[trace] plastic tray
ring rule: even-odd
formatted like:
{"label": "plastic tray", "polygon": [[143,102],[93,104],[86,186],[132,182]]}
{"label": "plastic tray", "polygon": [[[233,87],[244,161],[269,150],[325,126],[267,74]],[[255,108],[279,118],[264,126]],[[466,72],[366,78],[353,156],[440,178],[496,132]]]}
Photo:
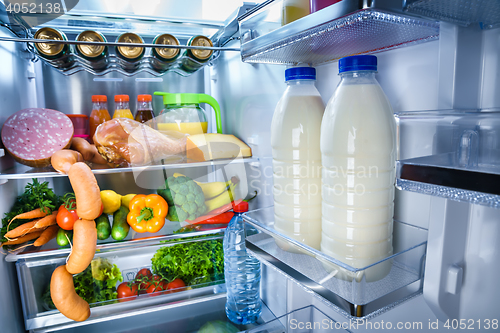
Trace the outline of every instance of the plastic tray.
{"label": "plastic tray", "polygon": [[[253,211],[246,214],[245,219],[249,224],[263,232],[246,237],[250,249],[263,260],[273,264],[293,277],[300,281],[308,281],[309,286],[350,315],[357,317],[364,317],[413,295],[421,292],[427,240],[427,230],[396,221],[394,221],[393,238],[393,255],[363,268],[354,268],[317,250],[302,244],[290,238],[274,229],[274,208],[270,207]],[[276,245],[276,241],[288,243],[303,254],[292,253],[284,251]],[[341,278],[336,277],[335,269],[342,271]],[[390,272],[382,279],[379,272]]]}

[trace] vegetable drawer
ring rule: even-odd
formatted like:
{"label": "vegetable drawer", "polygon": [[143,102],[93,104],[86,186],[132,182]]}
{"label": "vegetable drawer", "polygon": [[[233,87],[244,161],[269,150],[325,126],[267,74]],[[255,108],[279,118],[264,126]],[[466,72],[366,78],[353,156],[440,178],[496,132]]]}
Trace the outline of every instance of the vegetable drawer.
{"label": "vegetable drawer", "polygon": [[[166,308],[170,306],[181,307],[207,299],[217,298],[225,292],[224,286],[222,237],[220,234],[215,236],[198,238],[170,240],[158,245],[96,254],[90,266],[83,272],[73,276],[76,292],[89,303],[91,310],[91,317],[82,323],[74,322],[63,315],[52,305],[49,288],[52,273],[58,266],[66,264],[66,256],[44,259],[21,259],[16,264],[26,330],[36,330],[49,331],[106,321],[126,315],[133,316],[158,307]],[[122,293],[121,283],[135,284],[139,289],[132,289],[134,294]],[[167,291],[167,283],[176,278],[182,278],[186,286],[171,284]],[[146,274],[141,276],[138,272],[144,272],[143,268],[151,270],[153,275]],[[162,283],[155,283],[156,278]]]}

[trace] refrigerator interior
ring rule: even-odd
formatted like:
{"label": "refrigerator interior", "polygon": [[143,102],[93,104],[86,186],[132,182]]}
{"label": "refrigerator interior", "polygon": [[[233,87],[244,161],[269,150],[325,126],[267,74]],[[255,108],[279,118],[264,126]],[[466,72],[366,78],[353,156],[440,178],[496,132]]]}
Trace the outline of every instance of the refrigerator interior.
{"label": "refrigerator interior", "polygon": [[[382,14],[396,3],[400,9],[389,13],[425,23],[415,28],[409,20],[405,31],[425,27],[421,33],[428,37],[415,37],[407,32],[408,40],[396,48],[390,38],[387,47],[376,45],[363,50],[378,57],[378,80],[392,105],[398,125],[398,171],[394,219],[401,227],[402,251],[413,248],[401,265],[410,266],[416,277],[374,295],[371,282],[353,283],[339,292],[335,281],[322,275],[308,275],[307,268],[321,262],[307,254],[289,254],[288,260],[265,248],[266,244],[273,246],[272,214],[260,214],[253,225],[260,232],[249,236],[250,247],[262,261],[261,297],[265,305],[261,326],[238,328],[258,332],[265,330],[293,332],[290,320],[348,322],[360,316],[365,322],[422,322],[424,326],[437,320],[457,319],[492,320],[499,315],[495,307],[500,293],[495,279],[500,273],[500,248],[499,205],[500,143],[500,30],[491,18],[474,17],[473,22],[451,19],[446,15],[422,9],[426,1],[406,1],[406,8],[398,1],[380,1]],[[201,93],[212,95],[220,104],[224,133],[233,134],[252,147],[253,159],[240,163],[225,165],[210,164],[196,167],[168,166],[167,173],[179,172],[202,181],[223,180],[227,173],[236,173],[244,178],[238,194],[243,197],[258,190],[258,196],[250,204],[251,210],[272,212],[272,155],[270,143],[270,127],[274,109],[285,89],[284,70],[295,61],[310,63],[317,69],[316,85],[326,105],[339,82],[337,56],[333,57],[329,37],[312,44],[324,53],[313,54],[295,41],[307,41],[314,32],[331,30],[340,35],[346,33],[342,24],[330,18],[349,13],[359,1],[344,1],[281,28],[275,12],[282,2],[274,1],[253,12],[246,11],[254,6],[246,3],[235,14],[229,8],[219,11],[217,20],[212,18],[220,3],[191,2],[194,9],[186,16],[185,6],[171,2],[159,4],[158,12],[167,12],[185,25],[166,18],[158,18],[157,25],[138,24],[134,27],[150,42],[156,33],[169,29],[179,34],[182,44],[195,34],[216,35],[225,41],[224,47],[243,51],[218,51],[212,63],[189,75],[172,70],[162,75],[146,70],[133,75],[115,71],[99,75],[84,70],[65,75],[42,60],[33,61],[34,54],[26,50],[26,43],[0,41],[0,75],[1,124],[16,111],[30,107],[44,107],[70,114],[91,114],[90,96],[99,93],[110,97],[116,94],[136,95],[155,91]],[[62,320],[54,327],[37,324],[30,329],[41,332],[55,330],[137,332],[147,329],[146,322],[161,330],[167,327],[176,331],[196,331],[206,322],[217,319],[224,320],[224,286],[219,285],[174,298],[166,296],[156,302],[134,303],[128,308],[109,305],[109,309],[83,323]],[[33,256],[20,253],[0,262],[0,275],[6,286],[0,294],[0,318],[6,332],[23,332],[26,328],[21,295],[33,286],[20,284],[16,264],[62,259],[67,253],[63,251],[46,256],[35,251]],[[163,176],[161,169],[100,174],[97,178],[100,186],[121,193],[152,193]],[[8,156],[1,157],[0,214],[7,212],[32,175],[15,176],[27,172]],[[101,4],[82,1],[75,10],[95,10],[103,16],[95,19],[102,24],[111,21],[117,26],[104,31],[109,41],[130,28],[109,18],[112,10]],[[40,178],[61,194],[71,189],[67,178],[48,175]],[[44,24],[67,30],[68,39],[74,39],[83,26],[69,27],[67,21],[60,18]],[[365,20],[342,21],[381,24],[394,18],[388,15],[380,22],[369,6]],[[154,249],[158,243],[136,242],[142,252]],[[356,53],[356,43],[340,42],[348,54]],[[154,97],[153,104],[156,115],[163,109],[161,98]],[[210,130],[215,130],[213,111],[206,107]],[[131,250],[125,247],[110,253],[126,258]],[[131,3],[116,11],[116,15],[129,15]],[[152,20],[158,17],[144,9],[132,8]],[[4,25],[0,30],[0,37],[14,37]],[[361,325],[349,331],[370,331],[368,326]],[[364,38],[349,31],[348,41]],[[185,310],[200,312],[199,316],[186,316]],[[387,294],[393,295],[388,300],[380,301]],[[478,1],[466,1],[472,7]],[[491,13],[499,9],[492,4]],[[424,38],[412,43],[411,38]],[[433,0],[438,6],[444,1]]]}

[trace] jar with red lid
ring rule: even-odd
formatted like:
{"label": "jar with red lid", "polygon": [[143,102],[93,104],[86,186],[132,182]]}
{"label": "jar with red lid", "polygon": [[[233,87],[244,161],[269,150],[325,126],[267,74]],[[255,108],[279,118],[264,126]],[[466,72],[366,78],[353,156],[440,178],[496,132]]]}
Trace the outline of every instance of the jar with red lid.
{"label": "jar with red lid", "polygon": [[95,133],[97,127],[101,124],[111,119],[111,117],[108,111],[107,102],[107,96],[103,95],[93,95],[92,98],[93,108],[89,120],[89,132],[90,136],[89,141],[93,143],[93,137]]}

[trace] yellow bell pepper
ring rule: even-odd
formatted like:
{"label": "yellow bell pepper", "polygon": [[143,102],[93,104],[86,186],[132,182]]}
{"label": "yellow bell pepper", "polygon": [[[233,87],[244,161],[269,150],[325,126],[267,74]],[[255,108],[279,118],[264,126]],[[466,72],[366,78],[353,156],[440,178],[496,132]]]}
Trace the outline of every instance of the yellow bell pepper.
{"label": "yellow bell pepper", "polygon": [[129,212],[127,216],[127,221],[134,231],[141,233],[147,232],[154,233],[159,231],[164,225],[166,217],[168,213],[168,204],[162,197],[156,194],[145,195],[143,194],[138,194],[130,201],[129,208]]}

